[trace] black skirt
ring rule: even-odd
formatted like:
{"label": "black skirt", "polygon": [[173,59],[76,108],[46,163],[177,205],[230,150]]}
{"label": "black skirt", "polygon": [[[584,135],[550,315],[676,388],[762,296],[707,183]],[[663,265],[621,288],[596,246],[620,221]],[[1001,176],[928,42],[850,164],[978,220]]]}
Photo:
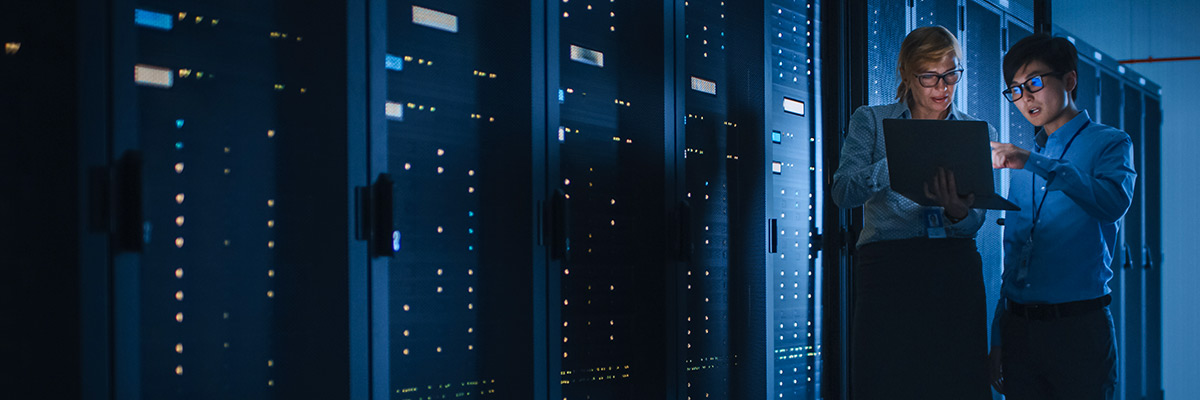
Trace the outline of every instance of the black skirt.
{"label": "black skirt", "polygon": [[987,312],[980,257],[973,239],[933,239],[917,238],[869,243],[859,249],[853,272],[852,324],[850,328],[850,386],[853,400],[936,399],[970,400],[991,398],[987,367]]}

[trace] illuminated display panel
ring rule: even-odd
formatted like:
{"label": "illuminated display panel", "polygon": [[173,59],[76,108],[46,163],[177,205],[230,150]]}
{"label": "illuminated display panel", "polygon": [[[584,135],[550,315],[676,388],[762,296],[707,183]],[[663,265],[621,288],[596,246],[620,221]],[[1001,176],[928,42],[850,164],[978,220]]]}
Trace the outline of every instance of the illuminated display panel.
{"label": "illuminated display panel", "polygon": [[715,95],[717,94],[716,83],[712,81],[707,80],[695,77],[691,77],[691,89],[701,92],[710,94]]}

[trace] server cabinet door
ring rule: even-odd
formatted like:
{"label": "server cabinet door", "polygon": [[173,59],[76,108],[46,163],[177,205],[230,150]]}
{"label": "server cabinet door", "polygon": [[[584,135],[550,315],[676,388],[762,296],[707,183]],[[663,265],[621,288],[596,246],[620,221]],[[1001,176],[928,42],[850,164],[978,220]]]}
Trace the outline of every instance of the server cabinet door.
{"label": "server cabinet door", "polygon": [[115,352],[116,398],[266,398],[295,396],[343,397],[348,389],[345,255],[348,241],[346,166],[345,57],[319,58],[313,54],[345,54],[345,2],[295,8],[276,2],[171,2],[140,0],[116,2],[113,9],[113,158],[119,161],[116,175],[116,240],[119,252],[114,261]]}
{"label": "server cabinet door", "polygon": [[[1118,360],[1125,360],[1129,352],[1129,345],[1127,331],[1129,324],[1135,324],[1137,320],[1131,309],[1137,296],[1133,283],[1135,278],[1132,272],[1132,256],[1126,243],[1129,236],[1129,223],[1127,218],[1123,218],[1119,223],[1118,253],[1122,255],[1121,259],[1114,258],[1114,275],[1109,284],[1114,299],[1110,309],[1114,316],[1118,356]],[[1094,120],[1113,127],[1121,127],[1123,95],[1119,79],[1108,71],[1098,69],[1099,71],[1097,107],[1098,114],[1090,116]],[[1117,386],[1118,396],[1123,396],[1128,385],[1127,368],[1121,365]]]}
{"label": "server cabinet door", "polygon": [[687,398],[731,398],[731,380],[733,372],[733,339],[736,335],[730,300],[739,280],[731,271],[732,224],[735,220],[730,211],[739,182],[740,162],[732,157],[737,151],[736,136],[745,129],[745,116],[735,117],[731,109],[735,91],[743,89],[736,73],[754,67],[753,62],[732,55],[733,49],[744,50],[746,36],[760,38],[751,42],[761,54],[761,23],[742,26],[730,22],[734,11],[721,0],[689,1],[685,9],[685,43],[683,55],[684,72],[681,84],[687,88],[684,96],[685,128],[681,135],[684,147],[680,174],[684,181],[683,200],[687,233],[682,239],[686,241],[685,304],[681,307],[686,345],[684,363],[674,367],[684,371]]}
{"label": "server cabinet door", "polygon": [[[974,117],[984,121],[999,131],[1003,128],[1001,114],[1010,106],[1001,93],[1006,86],[1003,81],[1002,56],[1005,50],[1002,45],[1003,38],[1001,29],[1002,17],[993,9],[979,2],[969,1],[965,7],[965,30],[963,34],[963,47],[967,54],[966,67],[966,80],[958,85],[960,104],[966,104],[965,111]],[[976,242],[982,261],[989,324],[993,319],[996,305],[999,299],[1003,264],[1003,227],[993,222],[1002,213],[995,211],[987,211],[987,220],[977,233]],[[993,170],[997,193],[1001,188],[1002,182],[1006,182],[1011,170],[1007,174],[1002,170]],[[1018,123],[1027,121],[1016,111]],[[1022,134],[1010,132],[1010,138]]]}
{"label": "server cabinet door", "polygon": [[[868,0],[867,35],[868,50],[867,55],[868,71],[868,105],[890,104],[896,101],[896,89],[900,82],[896,67],[901,43],[909,31],[906,26],[907,10],[905,0]],[[947,28],[953,30],[952,26]]]}
{"label": "server cabinet door", "polygon": [[816,118],[820,115],[817,96],[818,30],[815,17],[818,5],[816,1],[794,1],[790,2],[772,2],[766,10],[769,42],[766,125],[761,131],[758,148],[766,147],[764,162],[748,168],[758,168],[766,178],[766,220],[770,221],[765,269],[768,331],[766,375],[770,377],[767,397],[774,399],[817,399],[820,393],[820,284],[817,266],[821,263],[819,250],[824,197],[823,162]]}
{"label": "server cabinet door", "polygon": [[549,398],[589,399],[662,398],[670,386],[667,361],[676,350],[670,343],[674,284],[668,284],[674,262],[667,240],[667,214],[675,209],[667,196],[667,143],[674,143],[674,131],[668,131],[667,99],[675,95],[666,77],[668,53],[664,33],[669,2],[608,1],[604,2],[555,2],[551,21],[549,90],[559,90],[558,102],[550,105],[551,124],[557,123],[558,131],[549,141],[549,189],[559,192],[565,207],[556,211],[566,227],[556,270],[551,272],[551,370],[558,365],[559,385],[552,389]]}
{"label": "server cabinet door", "polygon": [[[1127,346],[1120,364],[1123,368],[1125,390],[1124,395],[1129,399],[1142,399],[1145,394],[1144,384],[1146,377],[1146,309],[1147,303],[1145,287],[1144,252],[1144,208],[1145,200],[1144,181],[1139,179],[1135,182],[1132,203],[1124,218],[1125,228],[1124,242],[1132,260],[1131,269],[1127,271],[1124,282],[1125,296],[1125,333],[1123,344]],[[1122,108],[1123,118],[1122,128],[1133,140],[1134,171],[1142,172],[1143,146],[1142,124],[1144,115],[1141,90],[1131,85],[1125,84],[1122,91],[1124,99]]]}
{"label": "server cabinet door", "polygon": [[1162,181],[1161,144],[1162,112],[1160,99],[1147,94],[1144,100],[1145,115],[1142,148],[1142,163],[1138,178],[1142,183],[1144,201],[1143,206],[1145,247],[1147,250],[1144,254],[1145,320],[1146,349],[1145,353],[1146,377],[1144,384],[1148,399],[1163,399],[1162,368],[1162,269],[1163,264],[1162,243]]}
{"label": "server cabinet door", "polygon": [[959,12],[959,8],[956,0],[917,0],[911,3],[915,17],[915,27],[930,26],[932,25],[941,26],[953,32],[957,32],[960,27]]}
{"label": "server cabinet door", "polygon": [[1099,87],[1100,85],[1097,68],[1087,57],[1080,57],[1077,63],[1077,69],[1078,81],[1076,87],[1076,95],[1075,100],[1077,108],[1082,111],[1088,111],[1090,116],[1093,120],[1097,120],[1101,112],[1098,106],[1097,98],[1099,94]]}
{"label": "server cabinet door", "polygon": [[389,173],[395,184],[392,193],[391,220],[377,221],[395,228],[389,238],[386,227],[375,240],[396,253],[385,268],[374,268],[375,353],[388,361],[375,364],[375,395],[396,399],[467,398],[533,398],[534,320],[533,250],[534,246],[532,188],[530,4],[462,1],[395,1],[386,3],[386,54],[376,54],[374,67],[383,67],[385,98],[380,105],[387,133],[373,138],[373,151],[386,150],[386,164],[372,167]]}
{"label": "server cabinet door", "polygon": [[[1,382],[10,398],[85,398],[91,390],[108,391],[93,378],[105,375],[106,334],[86,335],[82,331],[99,332],[91,328],[107,322],[104,300],[96,298],[107,283],[103,239],[89,214],[90,168],[102,164],[105,157],[104,138],[95,134],[84,139],[78,133],[95,121],[74,117],[83,113],[94,117],[96,108],[84,106],[83,98],[103,79],[91,80],[97,70],[79,70],[79,54],[95,49],[79,43],[78,37],[92,31],[78,27],[78,16],[87,12],[74,2],[19,2],[6,5],[6,12],[0,15],[0,41],[6,45],[0,63],[0,120],[4,121],[5,144],[0,150],[0,184],[6,190],[0,205],[0,218],[7,228],[0,235],[0,245],[6,277],[0,283],[0,315],[4,315],[5,339],[0,351],[11,366]],[[96,286],[81,288],[80,282],[97,282]]]}
{"label": "server cabinet door", "polygon": [[[1008,123],[1004,130],[999,128],[1002,142],[1011,143],[1025,149],[1034,149],[1036,128],[1026,119],[1017,106],[1009,104],[1004,106],[1007,110],[1007,117]],[[1007,45],[1010,47],[1018,41],[1033,33],[1025,26],[1010,20],[1007,26]],[[1001,170],[1001,178],[999,182],[1003,190],[1001,194],[1008,197],[1010,188],[1008,187],[1012,170]],[[1001,82],[1005,89],[1009,82]],[[1003,81],[1003,75],[998,75],[1000,80]],[[1006,53],[1008,48],[1002,49]],[[1005,99],[1001,103],[1008,103]],[[1002,213],[996,217],[1002,217]]]}

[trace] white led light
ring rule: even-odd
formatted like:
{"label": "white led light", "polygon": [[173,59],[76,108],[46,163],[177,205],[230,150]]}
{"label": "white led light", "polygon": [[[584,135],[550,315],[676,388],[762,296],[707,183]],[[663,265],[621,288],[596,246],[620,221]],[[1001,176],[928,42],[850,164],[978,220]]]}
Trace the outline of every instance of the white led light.
{"label": "white led light", "polygon": [[453,33],[458,33],[458,18],[454,15],[425,8],[413,5],[412,8],[412,22],[416,24]]}
{"label": "white led light", "polygon": [[572,60],[578,62],[599,67],[604,67],[604,55],[602,52],[581,47],[572,44],[570,47],[570,56]]}
{"label": "white led light", "polygon": [[717,95],[716,89],[717,90],[715,82],[699,78],[693,76],[691,79],[691,89],[708,94]]}
{"label": "white led light", "polygon": [[785,112],[793,114],[800,116],[805,116],[805,102],[785,97],[783,101],[783,108]]}
{"label": "white led light", "polygon": [[138,63],[135,67],[135,83],[140,85],[164,88],[171,88],[173,85],[173,80],[174,76],[171,69],[146,65]]}

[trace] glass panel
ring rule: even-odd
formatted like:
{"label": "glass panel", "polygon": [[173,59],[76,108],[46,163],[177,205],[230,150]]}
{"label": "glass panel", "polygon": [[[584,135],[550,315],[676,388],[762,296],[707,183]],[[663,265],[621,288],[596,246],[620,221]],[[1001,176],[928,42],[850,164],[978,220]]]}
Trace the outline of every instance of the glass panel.
{"label": "glass panel", "polygon": [[[987,7],[975,2],[969,2],[966,6],[966,29],[962,39],[967,58],[966,80],[958,85],[960,104],[966,102],[966,111],[975,118],[988,122],[991,127],[1001,130],[1001,113],[1010,106],[1001,93],[1004,88],[1002,69],[1002,47],[1001,16]],[[983,264],[983,274],[989,323],[992,319],[999,296],[1003,264],[1003,242],[1002,227],[994,222],[1000,216],[999,212],[989,211],[985,222],[977,233],[976,242]],[[993,170],[994,182],[998,192],[1003,182],[1007,182],[1007,176],[1003,175],[1001,170]],[[1023,122],[1025,117],[1017,115]]]}
{"label": "glass panel", "polygon": [[[1121,364],[1125,367],[1122,376],[1127,396],[1131,398],[1142,397],[1145,383],[1146,363],[1146,336],[1145,315],[1147,306],[1145,292],[1145,255],[1143,248],[1145,242],[1144,231],[1144,207],[1145,200],[1144,180],[1138,179],[1135,183],[1132,203],[1124,218],[1124,240],[1128,247],[1133,269],[1124,274],[1125,308],[1124,312],[1126,324],[1124,343],[1126,347]],[[1143,150],[1142,121],[1144,113],[1142,105],[1143,94],[1136,86],[1125,84],[1120,90],[1124,97],[1123,112],[1123,130],[1131,137],[1133,145],[1134,169],[1140,173],[1144,171],[1142,159]]]}
{"label": "glass panel", "polygon": [[1100,108],[1101,112],[1099,116],[1092,116],[1093,120],[1098,118],[1103,124],[1114,127],[1120,128],[1122,115],[1122,91],[1121,84],[1117,77],[1107,72],[1102,72],[1100,82]]}
{"label": "glass panel", "polygon": [[663,3],[623,0],[593,3],[575,1],[559,3],[557,49],[557,85],[564,93],[558,105],[562,136],[550,140],[551,153],[557,155],[551,173],[558,173],[550,188],[563,190],[568,205],[569,247],[558,276],[560,295],[550,300],[561,314],[559,340],[561,368],[559,379],[562,399],[603,399],[650,398],[664,396],[668,345],[668,310],[676,301],[666,294],[667,265],[666,224],[665,108],[664,77]]}
{"label": "glass panel", "polygon": [[143,172],[144,253],[137,279],[117,281],[138,283],[138,334],[122,334],[122,340],[136,338],[140,351],[137,388],[142,398],[174,398],[188,396],[203,398],[269,398],[292,383],[277,382],[278,338],[275,327],[276,303],[300,295],[277,282],[297,275],[296,266],[281,264],[277,251],[292,245],[279,240],[278,230],[290,222],[278,210],[294,207],[300,199],[279,195],[280,141],[297,140],[305,134],[283,117],[292,105],[306,103],[306,88],[317,83],[310,77],[299,77],[281,61],[279,54],[291,49],[324,50],[317,44],[300,41],[303,35],[321,33],[300,29],[299,20],[279,14],[273,2],[170,2],[137,1],[136,8],[117,11],[132,14],[136,44],[131,64],[117,63],[130,71],[130,79],[116,84],[133,86],[136,111],[119,110],[116,119],[133,118],[137,131],[137,146],[144,155]]}
{"label": "glass panel", "polygon": [[529,9],[496,3],[463,1],[399,1],[387,3],[387,54],[373,61],[386,69],[386,134],[387,170],[395,181],[394,223],[400,233],[400,248],[387,271],[387,307],[390,367],[388,392],[393,399],[416,399],[474,397],[531,398],[532,304],[531,158]]}
{"label": "glass panel", "polygon": [[[817,72],[815,68],[816,50],[815,2],[777,1],[768,10],[771,37],[769,62],[771,66],[767,127],[773,137],[764,137],[772,170],[768,172],[767,219],[776,221],[770,234],[775,236],[775,249],[769,249],[767,267],[768,299],[772,302],[767,320],[772,333],[768,356],[775,370],[766,372],[773,380],[774,399],[816,399],[819,395],[820,335],[818,253],[813,250],[813,236],[819,232],[823,193],[818,167],[822,165],[817,149],[822,148],[817,139],[816,112],[809,112],[818,102],[814,95]],[[775,131],[780,132],[780,142],[773,141]]]}
{"label": "glass panel", "polygon": [[916,0],[914,4],[917,27],[933,25],[939,25],[953,32],[958,32],[958,8],[956,0]]}
{"label": "glass panel", "polygon": [[[1034,148],[1035,128],[1024,116],[1018,107],[1005,99],[1001,101],[1007,104],[1009,123],[1006,142],[1012,143],[1025,149],[1030,149]],[[1018,24],[1010,23],[1008,27],[1008,43],[1010,47],[1018,41],[1032,34],[1029,30]],[[1081,77],[1079,96],[1084,97],[1083,80]],[[1009,177],[1006,176],[1000,181],[1007,187]],[[1084,75],[1083,63],[1079,63],[1080,75]],[[1093,86],[1095,81],[1093,68],[1092,78]],[[1008,175],[1011,171],[1002,171],[1004,175]],[[1003,70],[999,78],[1003,80]],[[1008,196],[1007,190],[1003,195]],[[1094,103],[1094,90],[1092,97]],[[1002,82],[1005,87],[1008,85]]]}
{"label": "glass panel", "polygon": [[1095,65],[1081,57],[1077,64],[1077,70],[1079,78],[1075,95],[1075,100],[1077,107],[1081,110],[1087,110],[1090,116],[1094,121],[1098,117],[1100,111],[1097,107],[1097,101],[1099,82]]}
{"label": "glass panel", "polygon": [[683,161],[685,180],[685,201],[690,205],[691,234],[693,250],[686,274],[685,336],[687,342],[684,368],[688,397],[695,399],[712,398],[731,398],[730,383],[732,364],[729,292],[730,272],[730,186],[737,183],[738,162],[732,159],[737,144],[732,139],[743,130],[731,117],[729,106],[737,80],[730,79],[739,68],[750,68],[750,63],[729,56],[725,49],[737,45],[726,38],[733,36],[726,15],[728,8],[722,0],[688,1],[685,11],[686,25],[685,75],[690,80],[712,81],[714,90],[710,92],[692,87],[685,95],[686,122],[685,129],[686,146]]}
{"label": "glass panel", "polygon": [[904,0],[869,0],[867,8],[869,14],[867,18],[868,28],[867,54],[868,70],[868,105],[882,105],[896,102],[896,92],[900,81],[897,71],[897,62],[901,43],[908,32],[905,23],[906,8]]}

